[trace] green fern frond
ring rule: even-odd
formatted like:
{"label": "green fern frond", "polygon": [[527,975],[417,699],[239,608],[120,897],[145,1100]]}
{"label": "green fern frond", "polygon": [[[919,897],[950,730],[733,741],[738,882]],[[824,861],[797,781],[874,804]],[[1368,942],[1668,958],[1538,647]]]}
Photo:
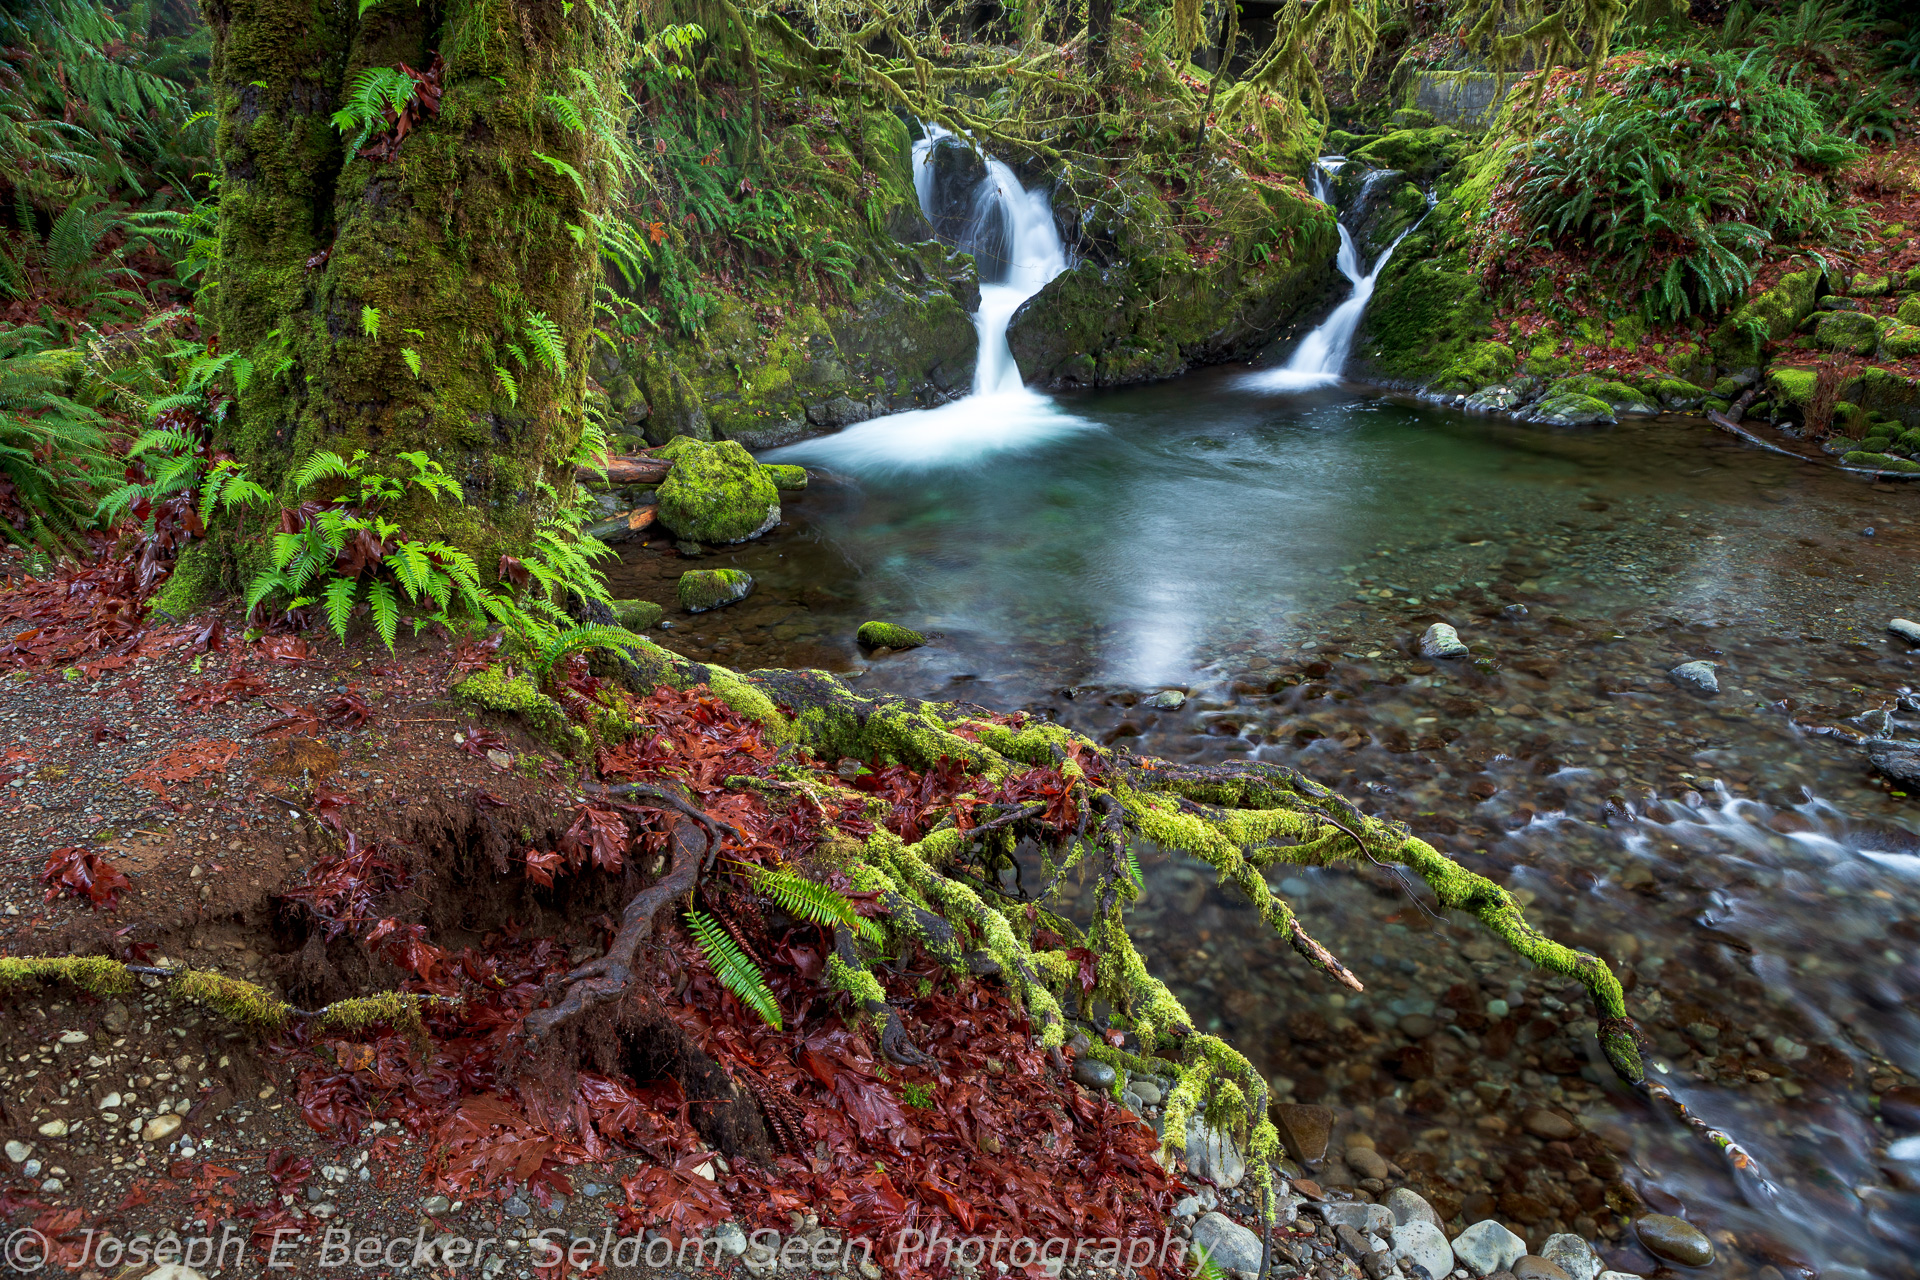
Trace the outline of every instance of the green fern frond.
{"label": "green fern frond", "polygon": [[421,372],[421,359],[417,352],[410,348],[401,348],[401,356],[415,379],[419,379]]}
{"label": "green fern frond", "polygon": [[762,973],[729,934],[709,916],[700,911],[687,911],[685,918],[712,971],[725,987],[776,1030],[783,1029],[780,1008]]}
{"label": "green fern frond", "polygon": [[834,890],[783,868],[771,868],[745,863],[734,863],[746,871],[755,889],[773,899],[787,914],[825,927],[845,926],[855,931],[865,940],[876,945],[884,944],[885,934],[875,921],[859,914],[852,903]]}
{"label": "green fern frond", "polygon": [[599,625],[573,627],[552,637],[542,644],[533,665],[542,676],[555,669],[560,662],[575,654],[603,648],[621,650],[643,647],[644,640],[623,628]]}
{"label": "green fern frond", "polygon": [[368,596],[369,604],[376,630],[384,644],[391,651],[396,640],[399,617],[399,605],[391,586],[383,580],[376,579],[369,584]]}
{"label": "green fern frond", "polygon": [[566,346],[564,336],[558,324],[547,316],[546,312],[528,312],[523,318],[525,332],[536,355],[557,376],[564,376],[566,371]]}
{"label": "green fern frond", "polygon": [[360,316],[361,327],[364,335],[371,339],[377,341],[381,316],[379,309],[370,305],[362,305]]}

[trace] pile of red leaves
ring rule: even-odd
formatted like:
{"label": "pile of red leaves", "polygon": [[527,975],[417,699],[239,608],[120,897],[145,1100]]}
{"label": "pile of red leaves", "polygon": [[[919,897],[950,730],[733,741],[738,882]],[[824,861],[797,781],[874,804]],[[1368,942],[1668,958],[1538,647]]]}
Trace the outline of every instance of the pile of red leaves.
{"label": "pile of red leaves", "polygon": [[[744,878],[718,872],[699,893],[759,961],[782,1006],[784,1031],[762,1024],[717,980],[690,934],[664,916],[647,959],[640,1003],[678,1028],[760,1104],[779,1154],[720,1170],[693,1123],[694,1107],[677,1082],[592,1070],[516,1075],[506,1067],[526,1016],[556,999],[572,960],[556,941],[509,931],[453,953],[433,943],[425,926],[378,915],[403,889],[372,847],[351,846],[348,856],[323,861],[296,897],[413,975],[408,989],[458,999],[426,1008],[424,1041],[390,1030],[315,1043],[299,1026],[284,1047],[299,1067],[299,1105],[314,1130],[349,1141],[374,1117],[396,1122],[429,1144],[426,1169],[447,1194],[502,1199],[516,1192],[542,1203],[572,1190],[567,1167],[639,1154],[647,1164],[622,1182],[621,1230],[657,1227],[675,1239],[727,1220],[785,1230],[789,1210],[812,1211],[890,1260],[898,1232],[1157,1240],[1179,1185],[1155,1160],[1159,1140],[1136,1116],[1070,1082],[1066,1061],[1038,1050],[1030,1024],[996,981],[955,977],[916,949],[882,977],[912,1039],[939,1064],[928,1071],[885,1065],[855,1011],[823,982],[831,936],[805,921],[770,927]],[[772,766],[810,763],[775,751],[759,730],[706,690],[661,689],[627,707],[643,731],[598,757],[603,778],[674,784],[742,836],[726,842],[722,862],[802,863],[830,823],[858,835],[871,828],[857,813],[819,807],[804,791],[782,791]],[[621,870],[641,852],[663,850],[672,815],[635,797],[584,802],[555,848],[525,851],[527,875],[542,886],[561,874]],[[890,800],[895,829],[912,832],[981,782],[950,761],[925,776],[895,767],[863,773],[861,786]],[[981,797],[981,804],[1064,805],[1067,782],[1055,769],[1034,769]],[[776,784],[752,790],[727,785],[742,776]]]}

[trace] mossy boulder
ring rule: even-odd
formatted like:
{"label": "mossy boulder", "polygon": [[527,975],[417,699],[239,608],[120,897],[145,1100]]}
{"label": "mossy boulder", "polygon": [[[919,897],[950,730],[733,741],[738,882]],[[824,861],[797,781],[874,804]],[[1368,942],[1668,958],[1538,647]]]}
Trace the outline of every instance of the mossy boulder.
{"label": "mossy boulder", "polygon": [[1890,290],[1890,281],[1888,275],[1870,276],[1863,272],[1854,274],[1849,284],[1848,291],[1851,296],[1863,298],[1875,298],[1885,296]]}
{"label": "mossy boulder", "polygon": [[1880,337],[1879,326],[1873,316],[1851,311],[1836,311],[1821,315],[1814,329],[1814,340],[1821,346],[1830,350],[1854,354],[1868,354],[1876,350]]}
{"label": "mossy boulder", "polygon": [[1499,382],[1515,369],[1516,359],[1513,347],[1492,340],[1471,343],[1464,351],[1431,385],[1433,391],[1449,394],[1471,393]]}
{"label": "mossy boulder", "polygon": [[778,491],[801,491],[807,489],[808,477],[805,468],[799,465],[777,464],[763,464],[763,469]]}
{"label": "mossy boulder", "polygon": [[1521,415],[1528,420],[1551,426],[1570,427],[1602,425],[1612,425],[1617,421],[1613,408],[1604,400],[1572,390],[1563,390],[1556,386]]}
{"label": "mossy boulder", "polygon": [[1430,181],[1445,172],[1472,147],[1471,141],[1464,135],[1444,125],[1424,128],[1398,129],[1367,144],[1354,153],[1354,157],[1378,168],[1399,170],[1419,181]]}
{"label": "mossy boulder", "polygon": [[618,624],[630,631],[641,632],[655,625],[663,618],[665,611],[661,605],[652,602],[634,599],[620,599],[612,602],[612,612]]}
{"label": "mossy boulder", "polygon": [[1817,266],[1783,276],[1775,286],[1751,297],[1730,315],[1714,333],[1710,344],[1719,363],[1724,367],[1737,369],[1760,365],[1763,342],[1781,340],[1792,334],[1806,318],[1814,312],[1824,273]]}
{"label": "mossy boulder", "polygon": [[1189,244],[1181,218],[1149,180],[1134,174],[1114,185],[1104,173],[1070,166],[1055,188],[1055,211],[1080,246],[1077,262],[1021,305],[1010,322],[1006,339],[1025,382],[1045,387],[1110,386],[1168,377],[1198,365],[1251,357],[1288,332],[1288,325],[1325,299],[1338,278],[1333,265],[1339,232],[1332,209],[1296,189],[1257,182],[1230,161],[1218,160],[1199,170],[1193,194],[1217,211],[1204,244]]}
{"label": "mossy boulder", "polygon": [[1769,400],[1775,408],[1786,407],[1802,411],[1811,404],[1817,388],[1817,376],[1813,370],[1800,368],[1778,367],[1768,371],[1765,385]]}
{"label": "mossy boulder", "polygon": [[1902,324],[1920,326],[1920,292],[1904,299],[1900,304],[1896,312],[1896,319]]}
{"label": "mossy boulder", "polygon": [[730,544],[752,539],[776,526],[781,516],[777,489],[765,471],[739,443],[730,440],[707,444],[691,442],[676,445],[672,468],[658,490],[658,521],[680,537],[701,543]]}
{"label": "mossy boulder", "polygon": [[1889,358],[1906,359],[1920,354],[1920,325],[1902,323],[1897,321],[1886,325],[1881,334],[1881,346]]}
{"label": "mossy boulder", "polygon": [[926,637],[918,631],[881,621],[868,621],[860,626],[857,633],[858,643],[869,649],[886,648],[895,650],[915,648],[926,644]]}
{"label": "mossy boulder", "polygon": [[753,590],[754,578],[742,569],[688,570],[680,576],[676,589],[677,599],[682,607],[692,613],[705,612],[736,603],[746,598]]}
{"label": "mossy boulder", "polygon": [[1839,389],[1839,398],[1858,405],[1906,428],[1920,427],[1920,380],[1909,379],[1897,371],[1875,366],[1870,366],[1844,381]]}
{"label": "mossy boulder", "polygon": [[1673,412],[1690,413],[1699,409],[1706,398],[1706,391],[1692,383],[1676,378],[1662,378],[1654,381],[1650,390],[1661,406]]}

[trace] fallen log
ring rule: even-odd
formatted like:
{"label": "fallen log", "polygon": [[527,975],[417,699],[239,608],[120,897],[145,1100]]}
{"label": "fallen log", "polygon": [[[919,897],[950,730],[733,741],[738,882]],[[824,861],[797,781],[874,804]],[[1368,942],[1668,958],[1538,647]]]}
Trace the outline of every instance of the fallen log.
{"label": "fallen log", "polygon": [[[671,460],[649,457],[611,455],[604,459],[606,474],[604,483],[611,485],[656,484],[664,480],[672,466]],[[600,482],[596,468],[583,466],[577,469],[577,479],[583,482]]]}
{"label": "fallen log", "polygon": [[657,506],[645,505],[586,527],[585,533],[604,542],[615,542],[625,540],[649,529],[655,525],[657,517]]}

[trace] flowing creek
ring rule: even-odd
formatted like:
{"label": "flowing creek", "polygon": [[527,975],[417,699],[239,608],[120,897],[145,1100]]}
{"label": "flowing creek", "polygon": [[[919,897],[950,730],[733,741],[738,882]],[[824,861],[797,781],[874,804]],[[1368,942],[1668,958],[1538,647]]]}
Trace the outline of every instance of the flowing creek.
{"label": "flowing creek", "polygon": [[[1238,369],[1120,391],[1048,397],[983,379],[972,397],[780,451],[822,471],[767,538],[690,557],[666,542],[626,548],[614,590],[668,605],[668,646],[733,667],[822,666],[865,688],[1028,711],[1144,753],[1202,762],[1248,757],[1293,764],[1511,888],[1543,931],[1606,957],[1622,974],[1659,1078],[1696,1114],[1740,1140],[1778,1193],[1610,1077],[1581,988],[1530,970],[1464,917],[1437,921],[1396,878],[1377,868],[1277,869],[1271,878],[1312,932],[1368,984],[1356,997],[1311,972],[1196,862],[1143,849],[1148,892],[1132,916],[1142,952],[1204,1027],[1232,1038],[1288,1099],[1339,1108],[1333,1159],[1309,1173],[1324,1185],[1378,1189],[1340,1157],[1347,1131],[1363,1132],[1445,1212],[1501,1217],[1537,1246],[1555,1230],[1596,1238],[1613,1267],[1651,1276],[1659,1265],[1625,1234],[1607,1244],[1605,1210],[1680,1212],[1717,1241],[1728,1276],[1920,1276],[1920,1141],[1893,1142],[1872,1097],[1920,1071],[1920,798],[1897,797],[1867,769],[1857,719],[1920,685],[1909,650],[1882,628],[1919,608],[1920,527],[1910,493],[1745,448],[1695,423],[1647,419],[1575,434],[1474,417],[1339,384],[1277,394]],[[742,605],[691,617],[672,604],[680,571],[726,565],[750,570],[758,586]],[[871,617],[938,633],[924,650],[863,657],[852,636]],[[1422,661],[1417,638],[1436,619],[1454,623],[1479,660]],[[1692,658],[1720,663],[1717,696],[1677,685],[1666,673]]]}

